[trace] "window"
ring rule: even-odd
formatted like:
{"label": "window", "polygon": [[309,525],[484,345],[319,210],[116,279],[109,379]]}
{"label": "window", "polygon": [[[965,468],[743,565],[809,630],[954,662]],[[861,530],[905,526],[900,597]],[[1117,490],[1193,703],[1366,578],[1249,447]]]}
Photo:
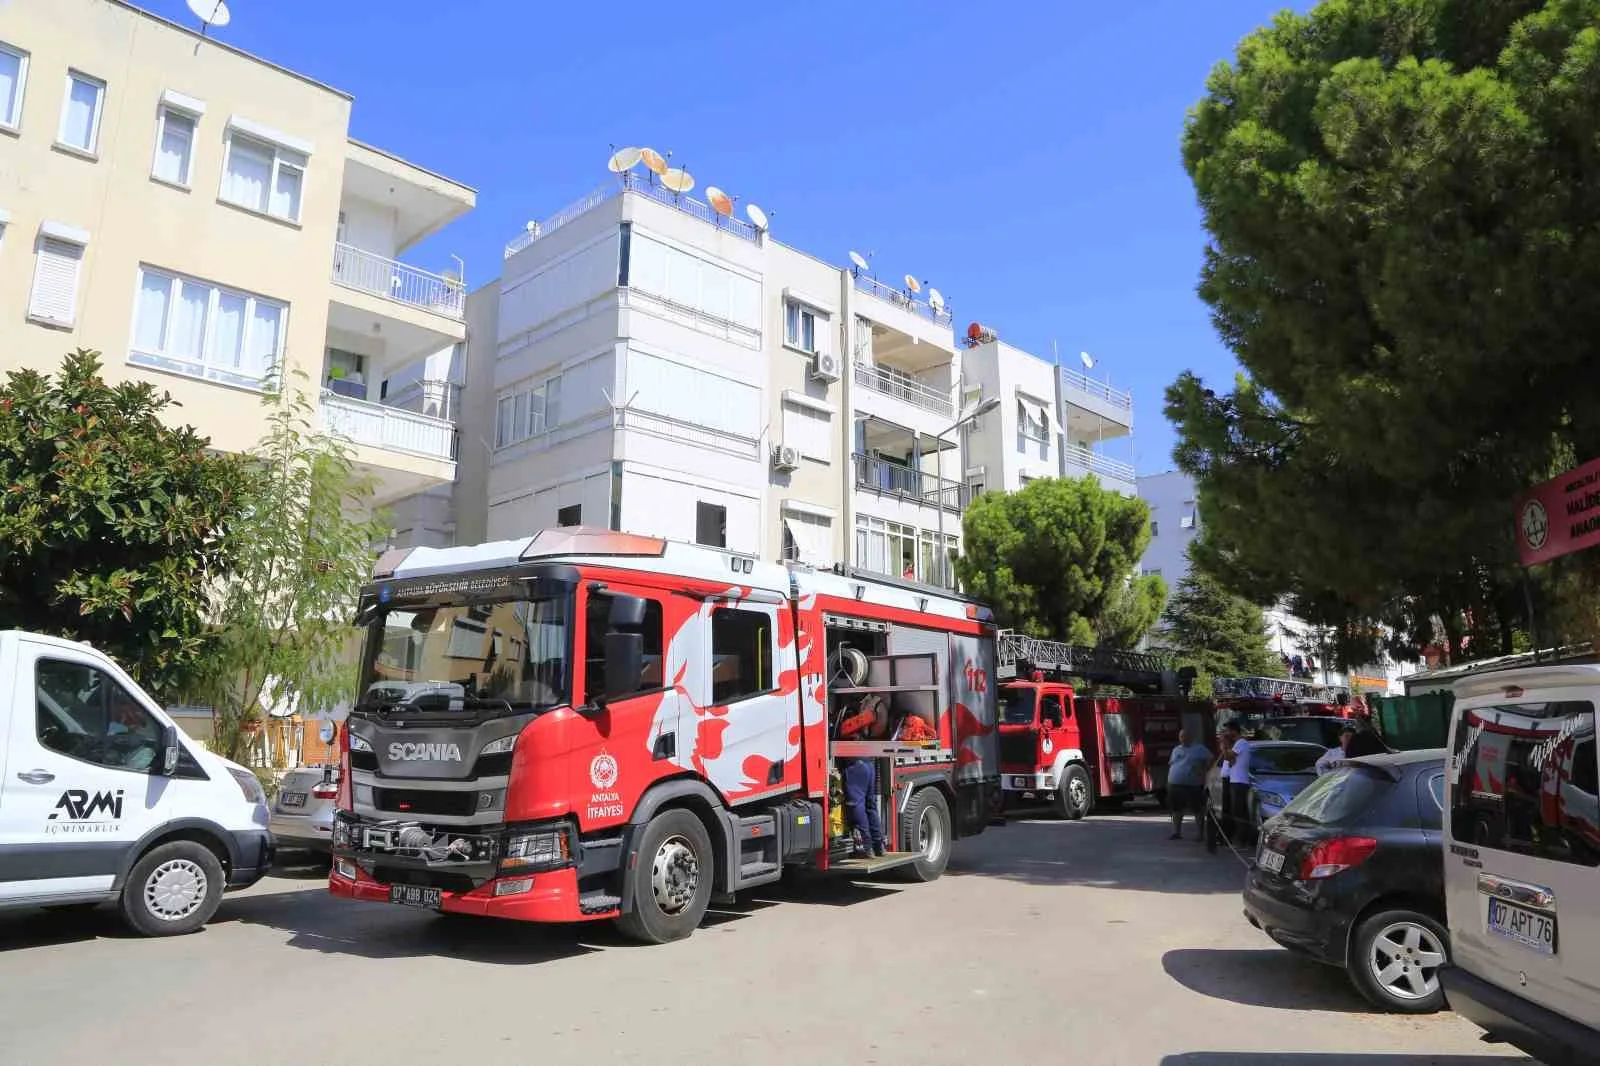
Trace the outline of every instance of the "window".
{"label": "window", "polygon": [[130,362],[246,388],[262,388],[280,362],[287,306],[279,302],[148,267],[140,267]]}
{"label": "window", "polygon": [[629,242],[628,283],[631,289],[648,294],[720,323],[731,323],[751,333],[760,333],[762,313],[759,282],[683,250],[669,246],[642,233],[631,232]]}
{"label": "window", "polygon": [[148,773],[160,751],[164,729],[148,710],[106,673],[94,667],[59,660],[41,659],[36,664],[36,734],[43,747],[74,759],[107,767]]}
{"label": "window", "polygon": [[15,130],[19,128],[28,66],[28,53],[0,43],[0,126]]}
{"label": "window", "polygon": [[819,350],[817,344],[817,315],[811,308],[789,299],[785,304],[785,345],[813,354]]}
{"label": "window", "polygon": [[[589,595],[586,618],[585,680],[586,698],[591,701],[605,692],[605,637],[609,629],[609,618],[612,596],[602,593]],[[613,700],[662,688],[662,608],[658,600],[646,599],[646,611],[643,629],[643,667],[638,688],[632,692],[612,696]]]}
{"label": "window", "polygon": [[85,248],[82,243],[49,236],[42,233],[38,242],[35,269],[27,317],[37,322],[67,328],[74,327],[77,294]]}
{"label": "window", "polygon": [[1029,688],[1019,689],[1000,688],[997,697],[999,722],[1006,725],[1034,725],[1034,707],[1037,690]]}
{"label": "window", "polygon": [[562,507],[558,511],[556,524],[560,527],[569,527],[581,525],[581,503]]}
{"label": "window", "polygon": [[828,412],[798,403],[786,397],[783,406],[783,444],[798,448],[804,457],[825,462],[831,461],[832,452],[832,421]]}
{"label": "window", "polygon": [[75,71],[69,71],[57,140],[61,145],[91,154],[96,151],[106,83]]}
{"label": "window", "polygon": [[722,548],[726,546],[726,506],[703,502],[697,502],[696,521],[696,544]]}
{"label": "window", "polygon": [[1600,866],[1600,784],[1597,780],[1595,706],[1584,699],[1474,708],[1457,724],[1454,750],[1446,768],[1453,781],[1450,815],[1451,835],[1460,843],[1586,866]]}
{"label": "window", "polygon": [[1159,524],[1157,520],[1152,519],[1150,524],[1151,536],[1155,537],[1159,535]]}
{"label": "window", "polygon": [[1148,576],[1162,576],[1163,572],[1162,568],[1148,568],[1143,572]]}
{"label": "window", "polygon": [[1191,514],[1180,517],[1180,528],[1185,529],[1191,529],[1195,528],[1196,522],[1195,516]]}
{"label": "window", "polygon": [[193,145],[197,119],[192,115],[172,107],[164,107],[159,114],[156,141],[156,153],[151,176],[168,183],[188,187],[191,177]]}
{"label": "window", "polygon": [[1060,728],[1063,724],[1063,717],[1061,701],[1059,696],[1050,695],[1042,698],[1040,710],[1040,717],[1045,725],[1054,728]]}
{"label": "window", "polygon": [[1019,397],[1017,401],[1017,451],[1025,455],[1036,454],[1040,460],[1049,459],[1049,415],[1043,406],[1026,401]]}
{"label": "window", "polygon": [[495,448],[503,448],[546,433],[560,423],[561,377],[556,375],[532,386],[522,386],[500,397],[497,402]]}
{"label": "window", "polygon": [[230,130],[220,198],[224,201],[264,214],[298,223],[300,215],[301,195],[307,156]]}
{"label": "window", "polygon": [[986,484],[984,475],[974,475],[967,478],[969,498],[974,500],[986,491]]}
{"label": "window", "polygon": [[711,622],[712,702],[721,705],[774,690],[774,656],[772,616],[769,612],[729,608],[718,608],[713,611]]}
{"label": "window", "polygon": [[786,511],[782,517],[784,535],[783,559],[802,562],[821,567],[831,566],[833,561],[831,520],[823,516]]}
{"label": "window", "polygon": [[956,538],[951,534],[945,534],[946,560],[944,570],[941,574],[937,550],[938,535],[936,531],[923,530],[920,535],[920,571],[918,576],[925,582],[951,587],[955,585],[955,560],[958,554]]}
{"label": "window", "polygon": [[915,578],[916,533],[913,528],[870,516],[858,514],[856,520],[857,564],[874,572],[911,579]]}

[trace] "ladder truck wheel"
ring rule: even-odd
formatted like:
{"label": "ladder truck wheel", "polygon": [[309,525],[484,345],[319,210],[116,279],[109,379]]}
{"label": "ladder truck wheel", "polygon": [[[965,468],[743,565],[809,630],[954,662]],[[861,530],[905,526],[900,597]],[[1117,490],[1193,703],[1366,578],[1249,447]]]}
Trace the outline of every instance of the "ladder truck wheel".
{"label": "ladder truck wheel", "polygon": [[637,860],[626,876],[632,879],[632,910],[614,920],[621,934],[641,942],[659,944],[688,937],[701,924],[712,895],[716,865],[709,836],[699,819],[686,809],[669,809],[656,815],[644,828],[637,851]]}
{"label": "ladder truck wheel", "polygon": [[913,795],[902,817],[900,838],[906,850],[915,850],[920,854],[914,863],[902,868],[906,879],[923,882],[935,880],[942,875],[948,862],[952,841],[951,818],[947,802],[942,792],[932,786],[922,788]]}
{"label": "ladder truck wheel", "polygon": [[1091,782],[1084,767],[1077,764],[1071,764],[1064,770],[1058,791],[1057,805],[1058,811],[1063,818],[1070,820],[1080,820],[1091,812],[1095,802]]}

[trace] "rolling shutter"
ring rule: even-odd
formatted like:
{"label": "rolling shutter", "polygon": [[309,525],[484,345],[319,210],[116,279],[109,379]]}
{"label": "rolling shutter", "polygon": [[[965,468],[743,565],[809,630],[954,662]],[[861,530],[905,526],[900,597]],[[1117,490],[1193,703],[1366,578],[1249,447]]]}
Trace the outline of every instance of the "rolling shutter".
{"label": "rolling shutter", "polygon": [[51,324],[70,327],[75,324],[76,300],[84,248],[80,245],[56,239],[41,237],[39,244],[28,314],[30,318]]}

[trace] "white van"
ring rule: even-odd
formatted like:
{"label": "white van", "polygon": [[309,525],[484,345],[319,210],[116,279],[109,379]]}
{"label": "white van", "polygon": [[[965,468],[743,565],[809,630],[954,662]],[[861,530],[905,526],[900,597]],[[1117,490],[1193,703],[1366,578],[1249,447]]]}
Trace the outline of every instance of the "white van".
{"label": "white van", "polygon": [[1454,966],[1440,973],[1450,1006],[1489,1032],[1550,1066],[1600,1063],[1600,782],[1597,778],[1596,710],[1600,700],[1600,664],[1555,664],[1490,673],[1457,681],[1446,780],[1445,890]]}
{"label": "white van", "polygon": [[141,934],[156,936],[193,932],[213,916],[224,889],[251,885],[268,871],[274,850],[263,791],[254,774],[188,741],[159,707],[110,659],[87,645],[13,630],[0,637],[0,907],[118,904],[126,921]]}

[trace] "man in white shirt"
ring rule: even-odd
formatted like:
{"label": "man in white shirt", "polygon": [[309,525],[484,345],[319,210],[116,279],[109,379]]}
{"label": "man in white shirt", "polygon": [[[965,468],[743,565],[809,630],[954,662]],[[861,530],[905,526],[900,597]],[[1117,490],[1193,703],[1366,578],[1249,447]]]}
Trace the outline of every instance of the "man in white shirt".
{"label": "man in white shirt", "polygon": [[1254,826],[1250,824],[1249,805],[1251,756],[1251,742],[1244,738],[1240,727],[1235,720],[1224,724],[1221,731],[1225,749],[1221,757],[1224,764],[1223,777],[1226,783],[1224,790],[1224,830],[1235,843],[1250,843],[1254,836]]}
{"label": "man in white shirt", "polygon": [[1328,749],[1316,762],[1315,769],[1318,776],[1325,774],[1340,764],[1347,756],[1347,750],[1356,730],[1353,726],[1347,725],[1340,731],[1338,744]]}

